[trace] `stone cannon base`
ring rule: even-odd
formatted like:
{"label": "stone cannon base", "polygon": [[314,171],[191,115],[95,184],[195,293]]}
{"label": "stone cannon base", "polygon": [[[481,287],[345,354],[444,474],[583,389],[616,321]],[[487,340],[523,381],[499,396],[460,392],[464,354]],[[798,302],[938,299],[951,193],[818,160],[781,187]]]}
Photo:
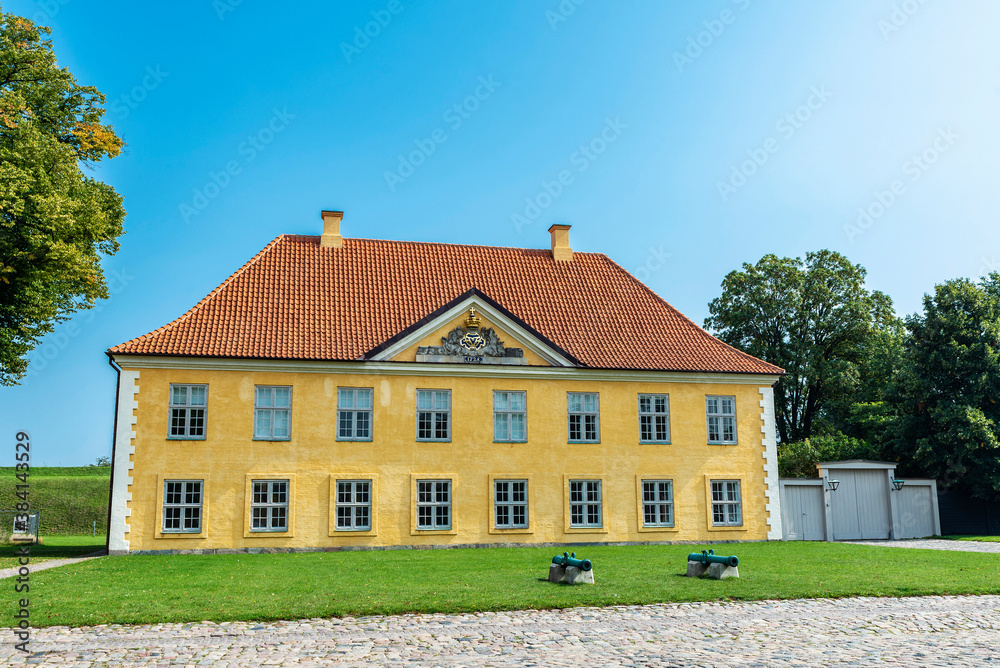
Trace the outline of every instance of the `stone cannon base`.
{"label": "stone cannon base", "polygon": [[548,578],[549,582],[558,583],[563,582],[567,584],[594,584],[594,579],[593,570],[587,571],[583,571],[581,568],[572,566],[566,567],[554,563],[551,564]]}
{"label": "stone cannon base", "polygon": [[686,576],[691,577],[704,577],[721,580],[722,579],[739,578],[739,574],[738,567],[732,567],[725,564],[718,563],[714,563],[707,565],[699,561],[688,561],[688,566]]}

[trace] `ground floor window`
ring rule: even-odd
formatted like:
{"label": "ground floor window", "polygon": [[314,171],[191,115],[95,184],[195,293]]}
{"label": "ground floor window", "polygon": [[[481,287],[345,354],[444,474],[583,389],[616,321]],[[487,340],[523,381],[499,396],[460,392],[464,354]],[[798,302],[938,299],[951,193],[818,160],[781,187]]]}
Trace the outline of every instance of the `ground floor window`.
{"label": "ground floor window", "polygon": [[452,499],[451,480],[417,480],[417,528],[425,530],[446,530],[452,527]]}
{"label": "ground floor window", "polygon": [[371,529],[371,480],[337,480],[337,499],[336,497],[337,530],[350,531],[367,531]]}
{"label": "ground floor window", "polygon": [[742,524],[741,500],[740,491],[740,480],[711,480],[713,525],[720,526],[734,526]]}
{"label": "ground floor window", "polygon": [[602,527],[602,503],[601,480],[571,480],[570,485],[570,526],[575,528],[594,527]]}
{"label": "ground floor window", "polygon": [[527,480],[494,480],[494,501],[495,529],[528,528],[527,504]]}
{"label": "ground floor window", "polygon": [[259,532],[274,531],[288,531],[288,480],[254,480],[252,484],[251,531]]}
{"label": "ground floor window", "polygon": [[643,527],[672,527],[674,523],[673,512],[672,481],[668,480],[642,480],[643,506]]}
{"label": "ground floor window", "polygon": [[202,525],[203,480],[166,480],[164,488],[163,527],[162,532],[183,533],[200,533]]}

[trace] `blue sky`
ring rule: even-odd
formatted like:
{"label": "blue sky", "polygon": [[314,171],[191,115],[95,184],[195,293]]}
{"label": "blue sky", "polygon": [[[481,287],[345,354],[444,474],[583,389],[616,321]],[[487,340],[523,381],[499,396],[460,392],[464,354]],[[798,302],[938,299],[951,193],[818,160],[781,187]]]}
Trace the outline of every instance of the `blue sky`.
{"label": "blue sky", "polygon": [[821,248],[836,249],[869,270],[869,287],[889,293],[901,316],[919,311],[923,294],[950,277],[974,277],[1000,266],[996,179],[1000,171],[1000,5],[986,0],[848,0],[837,3],[766,3],[759,0],[612,3],[600,0],[470,3],[353,2],[268,4],[223,0],[167,5],[105,1],[99,11],[79,0],[5,3],[4,9],[51,26],[59,63],[108,95],[109,120],[128,144],[123,155],[94,170],[123,196],[128,213],[121,251],[104,262],[112,298],[64,323],[33,353],[29,376],[21,386],[1,389],[0,434],[31,431],[35,465],[83,465],[111,452],[115,376],[103,351],[163,325],[182,314],[278,234],[319,234],[321,209],[344,209],[344,236],[545,248],[551,223],[569,223],[574,250],[605,253],[700,324],[726,273],[767,253],[796,257]]}

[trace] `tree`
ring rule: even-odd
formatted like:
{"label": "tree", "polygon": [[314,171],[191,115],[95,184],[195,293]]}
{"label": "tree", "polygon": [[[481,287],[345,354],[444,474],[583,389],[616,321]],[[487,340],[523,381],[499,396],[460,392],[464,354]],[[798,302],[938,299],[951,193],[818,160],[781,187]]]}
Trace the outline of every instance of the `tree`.
{"label": "tree", "polygon": [[90,308],[108,293],[100,263],[101,255],[116,253],[125,213],[120,196],[109,186],[84,174],[80,168],[119,154],[123,145],[109,125],[102,125],[104,96],[94,87],[79,85],[68,70],[59,68],[49,39],[50,30],[13,14],[0,12],[0,385],[15,385],[27,370],[27,355],[44,335],[76,310]]}
{"label": "tree", "polygon": [[937,478],[942,486],[963,489],[984,500],[1000,499],[1000,274],[994,272],[978,283],[965,279],[952,280],[936,286],[934,295],[924,295],[924,314],[909,317],[905,365],[896,387],[896,405],[899,416],[893,453],[907,472]]}
{"label": "tree", "polygon": [[786,373],[775,386],[775,411],[779,438],[784,443],[804,440],[818,431],[825,410],[832,402],[847,400],[859,386],[870,344],[879,333],[899,327],[890,298],[879,291],[868,291],[864,285],[866,270],[833,250],[806,253],[805,260],[766,255],[755,265],[744,264],[742,270],[731,271],[722,282],[723,294],[708,305],[711,315],[704,324],[725,342],[748,353],[785,369]]}

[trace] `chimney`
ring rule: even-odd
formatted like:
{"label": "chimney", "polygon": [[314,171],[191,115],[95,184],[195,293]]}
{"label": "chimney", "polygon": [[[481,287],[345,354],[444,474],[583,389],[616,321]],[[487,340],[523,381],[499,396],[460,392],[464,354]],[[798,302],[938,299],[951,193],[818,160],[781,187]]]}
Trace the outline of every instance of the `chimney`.
{"label": "chimney", "polygon": [[326,248],[343,248],[343,238],[340,231],[340,227],[343,216],[343,211],[332,211],[324,210],[320,212],[324,223],[324,229],[320,241],[320,246]]}
{"label": "chimney", "polygon": [[564,225],[554,224],[549,229],[551,237],[551,250],[554,261],[559,262],[568,262],[572,261],[573,255],[573,251],[569,244],[569,235],[570,225]]}

